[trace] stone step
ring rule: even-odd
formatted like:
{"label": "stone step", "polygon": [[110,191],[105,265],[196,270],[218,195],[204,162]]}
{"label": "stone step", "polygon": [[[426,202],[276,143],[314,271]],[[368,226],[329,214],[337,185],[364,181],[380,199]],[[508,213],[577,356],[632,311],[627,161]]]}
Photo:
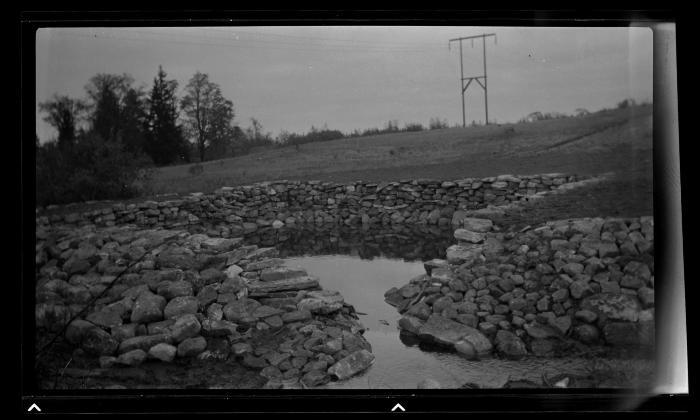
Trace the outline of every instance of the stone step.
{"label": "stone step", "polygon": [[260,276],[260,280],[266,282],[288,279],[306,276],[309,274],[306,271],[300,268],[278,267],[269,268],[262,270]]}
{"label": "stone step", "polygon": [[284,260],[279,258],[269,258],[249,263],[245,266],[246,271],[256,271],[271,268],[282,266],[284,264]]}

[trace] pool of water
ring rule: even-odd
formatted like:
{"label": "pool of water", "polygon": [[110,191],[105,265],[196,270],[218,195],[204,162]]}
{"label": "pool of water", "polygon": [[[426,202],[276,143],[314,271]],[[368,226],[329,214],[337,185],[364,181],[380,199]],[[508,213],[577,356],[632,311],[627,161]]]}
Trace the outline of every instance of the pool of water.
{"label": "pool of water", "polygon": [[366,260],[355,256],[341,255],[324,255],[287,258],[288,266],[302,266],[311,274],[319,277],[323,288],[340,291],[347,301],[355,306],[360,315],[360,320],[367,329],[365,336],[372,346],[372,352],[377,357],[372,367],[364,373],[346,381],[328,384],[327,388],[342,389],[414,389],[419,382],[427,378],[437,380],[444,388],[457,388],[466,383],[476,384],[483,388],[499,388],[509,380],[525,380],[541,382],[543,373],[549,378],[564,371],[573,374],[586,375],[593,362],[589,359],[577,358],[553,359],[529,358],[517,361],[504,360],[493,358],[477,361],[469,361],[453,353],[424,349],[408,337],[399,334],[397,322],[400,317],[395,308],[385,303],[383,299],[384,292],[392,287],[404,285],[411,277],[424,273],[422,262],[410,262],[382,257]]}

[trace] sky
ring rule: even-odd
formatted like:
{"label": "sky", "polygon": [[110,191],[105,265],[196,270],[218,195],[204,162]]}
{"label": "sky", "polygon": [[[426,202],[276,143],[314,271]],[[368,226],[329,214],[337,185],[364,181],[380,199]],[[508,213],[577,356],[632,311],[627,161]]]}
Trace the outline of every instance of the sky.
{"label": "sky", "polygon": [[[496,37],[486,38],[489,122],[514,122],[533,111],[573,113],[579,107],[592,111],[613,106],[625,98],[652,102],[652,29],[640,27],[605,28],[393,26],[277,26],[273,27],[87,28],[40,28],[36,34],[36,77],[37,133],[42,143],[57,136],[38,111],[38,104],[57,94],[84,99],[86,83],[97,73],[130,74],[138,85],[150,90],[159,65],[179,83],[178,96],[196,70],[208,74],[211,81],[219,84],[225,97],[234,103],[235,123],[245,128],[254,116],[275,137],[282,130],[299,133],[308,132],[312,126],[348,131],[384,126],[389,120],[398,120],[400,126],[413,121],[426,125],[433,116],[454,124],[462,122],[459,44],[449,39],[495,32]],[[463,41],[464,77],[483,75],[482,40]],[[466,121],[484,122],[484,93],[474,82],[466,94]]]}

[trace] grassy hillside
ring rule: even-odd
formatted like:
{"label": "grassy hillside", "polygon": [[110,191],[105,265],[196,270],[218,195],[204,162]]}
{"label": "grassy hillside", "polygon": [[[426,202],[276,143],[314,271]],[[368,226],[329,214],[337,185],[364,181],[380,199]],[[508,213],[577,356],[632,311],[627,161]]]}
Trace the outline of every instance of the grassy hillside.
{"label": "grassy hillside", "polygon": [[619,110],[607,111],[583,117],[525,123],[388,134],[359,138],[304,144],[297,150],[293,147],[278,148],[233,158],[203,163],[203,173],[196,175],[190,174],[190,164],[159,169],[150,184],[151,194],[184,193],[199,191],[208,192],[225,185],[242,185],[265,180],[286,179],[347,181],[360,180],[391,180],[407,178],[455,179],[465,177],[498,175],[504,173],[522,174],[552,172],[589,173],[620,171],[650,172],[652,140],[651,133],[652,114],[650,105]]}

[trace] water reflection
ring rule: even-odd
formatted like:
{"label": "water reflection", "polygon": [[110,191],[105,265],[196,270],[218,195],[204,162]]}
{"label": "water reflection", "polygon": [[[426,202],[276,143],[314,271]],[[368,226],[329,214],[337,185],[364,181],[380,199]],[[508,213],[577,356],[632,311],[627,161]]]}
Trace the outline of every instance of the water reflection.
{"label": "water reflection", "polygon": [[444,258],[446,249],[455,242],[451,226],[427,226],[423,225],[371,227],[340,227],[336,225],[316,225],[309,227],[305,226],[277,229],[267,228],[245,235],[246,243],[267,247],[274,246],[278,248],[282,257],[291,257],[309,255],[348,255],[370,260],[379,257],[409,261],[425,261],[435,258]]}

